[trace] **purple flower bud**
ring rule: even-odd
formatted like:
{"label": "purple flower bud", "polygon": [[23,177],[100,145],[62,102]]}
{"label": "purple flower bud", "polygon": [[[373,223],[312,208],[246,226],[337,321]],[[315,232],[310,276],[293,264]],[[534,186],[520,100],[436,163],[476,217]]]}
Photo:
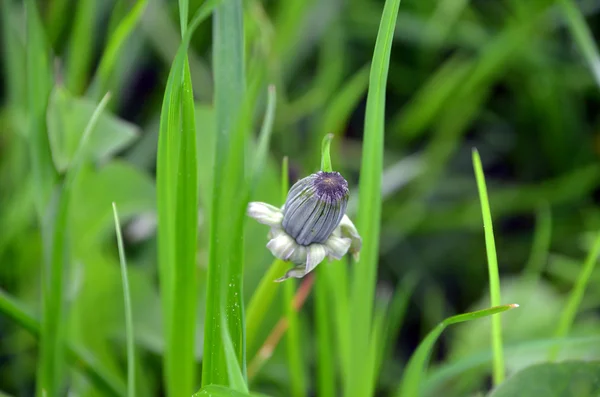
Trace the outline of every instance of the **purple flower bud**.
{"label": "purple flower bud", "polygon": [[288,194],[283,211],[283,220],[282,225],[287,234],[294,238],[298,244],[305,246],[315,243],[325,243],[333,231],[340,223],[345,213],[349,196],[347,181],[337,172],[326,172],[320,171],[300,180],[292,186]]}

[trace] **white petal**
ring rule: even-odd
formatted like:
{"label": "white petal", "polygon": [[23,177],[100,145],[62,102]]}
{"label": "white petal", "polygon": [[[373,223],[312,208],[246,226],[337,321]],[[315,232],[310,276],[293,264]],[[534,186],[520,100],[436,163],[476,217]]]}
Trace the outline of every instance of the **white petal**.
{"label": "white petal", "polygon": [[280,226],[283,219],[283,216],[280,209],[276,207],[266,203],[258,202],[249,202],[247,209],[247,214],[261,223],[269,226],[274,227]]}
{"label": "white petal", "polygon": [[301,245],[297,245],[295,249],[293,254],[287,260],[296,264],[305,264],[307,259],[307,247]]}
{"label": "white petal", "polygon": [[350,250],[353,255],[355,260],[359,260],[359,254],[362,244],[362,240],[356,228],[348,216],[345,214],[340,223],[339,227],[341,231],[342,236],[348,238],[348,236],[351,240]]}
{"label": "white petal", "polygon": [[302,264],[295,267],[287,271],[285,275],[279,279],[273,280],[276,282],[281,282],[289,278],[302,278],[316,267],[320,263],[324,260],[327,253],[327,250],[325,246],[321,244],[312,244],[308,247],[298,246],[306,249],[306,256],[304,256],[304,260],[307,264]]}
{"label": "white petal", "polygon": [[275,280],[273,281],[277,282],[281,282],[293,277],[294,278],[302,278],[306,273],[306,269],[305,265],[299,265],[287,271],[285,275],[282,277]]}
{"label": "white petal", "polygon": [[307,247],[307,257],[305,274],[311,271],[319,264],[324,260],[327,254],[327,250],[325,246],[321,244],[312,244]]}
{"label": "white petal", "polygon": [[325,244],[327,248],[329,257],[339,260],[347,253],[351,245],[351,238],[343,238],[333,235],[328,238]]}
{"label": "white petal", "polygon": [[271,240],[267,243],[267,247],[275,257],[287,261],[293,255],[296,248],[298,246],[294,239],[284,233],[280,233],[279,235]]}

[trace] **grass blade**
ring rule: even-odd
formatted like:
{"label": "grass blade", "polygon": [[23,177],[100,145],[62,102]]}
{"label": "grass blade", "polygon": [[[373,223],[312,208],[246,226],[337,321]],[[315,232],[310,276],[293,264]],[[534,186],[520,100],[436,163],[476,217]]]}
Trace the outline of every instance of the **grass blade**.
{"label": "grass blade", "polygon": [[362,376],[366,371],[364,358],[369,355],[369,348],[378,257],[381,209],[381,175],[383,171],[384,123],[385,115],[385,96],[392,43],[400,0],[386,0],[377,37],[370,74],[365,120],[363,155],[361,163],[359,205],[357,220],[357,227],[364,240],[360,259],[356,266],[352,281],[351,298],[353,313],[351,327],[353,349],[344,390],[345,396],[371,396],[370,383]]}
{"label": "grass blade", "polygon": [[179,163],[177,177],[177,202],[175,215],[176,219],[176,261],[172,269],[174,276],[171,326],[173,335],[168,347],[172,355],[170,379],[171,383],[171,395],[180,395],[193,392],[194,382],[194,367],[195,361],[194,352],[196,321],[197,281],[196,269],[197,225],[198,204],[195,115],[195,110],[189,66],[186,60],[181,101],[182,99],[181,113],[182,125],[179,149]]}
{"label": "grass blade", "polygon": [[229,381],[229,386],[234,390],[239,392],[248,393],[248,387],[246,381],[239,364],[236,355],[231,338],[229,334],[227,325],[225,323],[225,319],[223,318],[224,323],[222,327],[223,336],[223,341],[225,358]]}
{"label": "grass blade", "polygon": [[2,50],[2,58],[4,65],[4,80],[6,83],[6,95],[10,106],[15,107],[22,110],[26,108],[26,86],[25,49],[23,45],[22,39],[19,35],[15,25],[16,19],[11,0],[2,0],[0,6],[0,22],[2,26],[2,38],[3,43]]}
{"label": "grass blade", "polygon": [[[242,287],[243,251],[244,242],[241,228],[246,204],[239,197],[239,189],[245,185],[244,175],[246,140],[243,123],[249,119],[244,119],[241,112],[245,89],[243,9],[241,0],[232,0],[223,3],[215,9],[213,27],[213,57],[215,76],[215,95],[214,99],[216,114],[217,139],[213,183],[213,200],[211,208],[211,224],[207,294],[202,385],[228,383],[223,354],[223,345],[221,329],[223,316],[227,316],[229,331],[238,360],[245,374],[245,333],[243,317]],[[240,129],[234,132],[235,122],[240,124]],[[230,215],[241,213],[242,219]],[[221,310],[226,307],[226,314]]]}
{"label": "grass blade", "polygon": [[32,174],[35,188],[34,201],[39,220],[41,219],[49,202],[57,176],[52,161],[46,129],[46,111],[52,84],[50,60],[50,52],[36,4],[34,0],[27,0],[25,4],[26,9],[27,35],[26,51],[27,63],[27,100],[29,124],[28,136],[32,166]]}
{"label": "grass blade", "polygon": [[565,14],[569,28],[574,36],[576,42],[583,54],[585,59],[589,66],[596,82],[600,87],[600,55],[596,46],[592,33],[586,23],[585,18],[579,9],[576,3],[572,0],[559,0]]}
{"label": "grass blade", "polygon": [[[485,179],[479,154],[475,148],[473,151],[473,162],[481,204],[481,208],[483,219],[488,266],[490,289],[491,306],[495,307],[500,305],[501,298],[500,287],[500,282],[497,259],[493,230],[492,220]],[[495,385],[499,384],[503,381],[505,373],[502,345],[502,339],[501,320],[499,316],[496,316],[491,319],[492,327],[491,337],[492,341],[492,348],[494,353],[493,368],[493,380]]]}
{"label": "grass blade", "polygon": [[[571,328],[583,298],[585,291],[595,267],[600,253],[600,233],[598,233],[594,241],[594,243],[586,259],[580,272],[575,285],[572,290],[564,309],[561,314],[555,334],[555,338],[565,338],[568,334]],[[556,360],[561,347],[561,343],[556,343],[549,352],[549,360]]]}
{"label": "grass blade", "polygon": [[420,391],[422,375],[426,369],[427,363],[432,349],[439,336],[449,325],[472,320],[496,314],[518,307],[518,304],[508,304],[478,311],[456,315],[445,319],[432,330],[419,345],[407,364],[403,376],[401,383],[396,394],[397,397],[412,397],[421,396]]}
{"label": "grass blade", "polygon": [[[246,321],[246,334],[248,351],[254,352],[256,339],[259,330],[265,315],[271,306],[279,284],[273,282],[279,275],[287,269],[288,265],[283,261],[275,259],[261,280],[248,305]],[[275,114],[276,98],[275,86],[270,86],[267,101],[267,108],[263,122],[259,139],[259,143],[254,163],[253,180],[251,188],[253,189],[257,186],[267,155],[269,142],[271,134]],[[284,158],[284,165],[282,173],[287,173],[287,158]],[[285,201],[286,189],[283,200]]]}
{"label": "grass blade", "polygon": [[80,140],[74,159],[73,164],[67,171],[64,183],[54,197],[43,225],[42,232],[42,238],[45,244],[45,266],[42,278],[42,316],[40,342],[40,357],[38,367],[38,375],[37,392],[40,396],[45,394],[54,395],[60,394],[63,368],[65,320],[64,315],[64,276],[70,261],[68,219],[72,186],[81,166],[85,153],[85,145],[101,113],[108,103],[109,95],[107,94],[100,103],[93,114]]}
{"label": "grass blade", "polygon": [[316,324],[317,342],[317,395],[323,397],[335,397],[335,373],[332,360],[333,356],[330,324],[330,317],[332,314],[329,308],[329,297],[328,282],[323,266],[318,269],[318,276],[315,282]]}
{"label": "grass blade", "polygon": [[296,289],[296,280],[288,280],[284,286],[284,300],[285,315],[288,327],[286,337],[286,343],[288,363],[288,369],[290,377],[290,396],[295,397],[307,396],[306,373],[302,357],[300,335],[298,310],[294,304],[294,293]]}
{"label": "grass blade", "polygon": [[203,388],[197,393],[192,397],[267,397],[266,395],[255,393],[245,393],[237,391],[227,387],[216,385],[210,385]]}
{"label": "grass blade", "polygon": [[134,341],[133,320],[129,284],[127,272],[127,266],[119,219],[116,204],[112,202],[119,255],[124,297],[126,327],[127,349],[127,397],[135,397],[135,360]]}
{"label": "grass blade", "polygon": [[72,31],[67,64],[66,85],[70,92],[76,95],[83,93],[88,81],[91,66],[92,56],[92,51],[94,47],[94,33],[96,29],[94,27],[96,13],[98,6],[97,0],[76,2],[76,9],[74,26]]}
{"label": "grass blade", "polygon": [[92,89],[95,94],[103,92],[107,89],[111,76],[117,62],[121,50],[127,39],[134,29],[142,16],[148,2],[148,0],[138,0],[131,10],[118,25],[109,39],[99,64],[96,76],[96,80]]}
{"label": "grass blade", "polygon": [[194,103],[189,69],[186,55],[191,36],[199,24],[208,17],[218,1],[208,1],[199,8],[187,29],[172,65],[165,91],[161,113],[157,159],[158,246],[159,250],[159,272],[161,287],[162,306],[165,322],[166,351],[164,356],[165,378],[167,385],[167,395],[172,396],[186,395],[194,390],[194,348],[196,317],[197,286],[195,258],[196,252],[197,216],[197,169]]}

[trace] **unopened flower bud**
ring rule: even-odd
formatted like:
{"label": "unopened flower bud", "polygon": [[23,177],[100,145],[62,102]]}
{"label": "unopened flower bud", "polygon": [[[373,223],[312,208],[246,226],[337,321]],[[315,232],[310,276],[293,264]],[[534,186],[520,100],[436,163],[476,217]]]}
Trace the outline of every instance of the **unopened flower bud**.
{"label": "unopened flower bud", "polygon": [[283,220],[282,225],[287,234],[294,238],[297,244],[307,246],[313,243],[325,243],[332,233],[340,223],[346,210],[349,194],[347,181],[337,172],[326,172],[320,171],[297,182],[289,191],[283,211]]}

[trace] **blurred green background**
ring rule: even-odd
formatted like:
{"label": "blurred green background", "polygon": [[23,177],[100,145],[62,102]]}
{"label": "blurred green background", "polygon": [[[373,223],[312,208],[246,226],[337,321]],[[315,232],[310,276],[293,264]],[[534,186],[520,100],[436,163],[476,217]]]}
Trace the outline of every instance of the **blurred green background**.
{"label": "blurred green background", "polygon": [[[402,0],[394,37],[387,90],[382,223],[376,300],[386,306],[391,300],[400,306],[398,327],[390,332],[390,341],[377,383],[377,395],[388,395],[396,386],[401,369],[425,334],[446,316],[488,306],[488,276],[480,206],[471,160],[472,147],[480,151],[486,175],[500,267],[503,303],[519,303],[521,308],[502,316],[508,373],[546,359],[547,347],[542,341],[552,336],[558,318],[600,224],[600,134],[600,64],[591,62],[576,34],[561,3],[549,0]],[[149,0],[119,53],[114,69],[103,83],[112,95],[107,111],[99,118],[96,158],[85,165],[75,183],[70,212],[72,262],[67,274],[68,340],[88,350],[111,373],[124,379],[126,360],[123,298],[111,203],[117,201],[122,220],[130,277],[137,357],[138,393],[145,396],[164,395],[161,358],[164,347],[157,270],[155,167],[160,107],[170,66],[180,41],[177,1]],[[333,164],[357,191],[369,66],[384,1],[373,0],[247,0],[243,2],[247,57],[267,66],[267,79],[277,87],[278,100],[270,153],[256,199],[273,203],[280,201],[279,165],[284,155],[289,157],[291,182],[318,169],[322,135],[335,133],[332,151]],[[24,4],[20,1],[2,0],[0,120],[0,287],[36,316],[40,312],[41,230],[36,217],[30,154],[25,135],[28,121],[25,64],[26,41]],[[77,143],[54,131],[83,131],[99,97],[97,74],[109,39],[136,2],[125,0],[46,0],[37,2],[51,47],[54,79],[60,85],[52,91],[46,118],[54,164],[65,166]],[[431,369],[425,381],[425,392],[430,396],[464,396],[489,387],[489,320],[458,325],[443,335],[433,354]],[[24,397],[34,393],[37,358],[37,339],[0,312],[0,391]],[[210,19],[194,34],[189,55],[199,130],[214,130]],[[198,138],[199,213],[199,248],[197,255],[200,289],[196,357],[200,369],[208,243],[207,208],[211,201],[208,190],[214,142]],[[600,345],[590,336],[599,335],[600,272],[592,275],[575,325],[560,357],[600,359]],[[273,259],[265,246],[265,227],[247,222],[244,296],[247,302]],[[289,371],[285,362],[285,339],[250,383],[252,389],[276,396],[289,396]],[[308,395],[316,395],[314,304],[310,296],[300,312],[302,350],[307,367]],[[596,0],[575,3],[593,35],[600,35],[600,6]],[[69,371],[72,395],[101,395],[79,371]],[[258,339],[263,341],[285,309],[277,304],[268,311]],[[261,343],[248,345],[248,357],[253,357]],[[202,4],[201,0],[190,0],[190,15]],[[356,208],[355,193],[349,208]]]}

